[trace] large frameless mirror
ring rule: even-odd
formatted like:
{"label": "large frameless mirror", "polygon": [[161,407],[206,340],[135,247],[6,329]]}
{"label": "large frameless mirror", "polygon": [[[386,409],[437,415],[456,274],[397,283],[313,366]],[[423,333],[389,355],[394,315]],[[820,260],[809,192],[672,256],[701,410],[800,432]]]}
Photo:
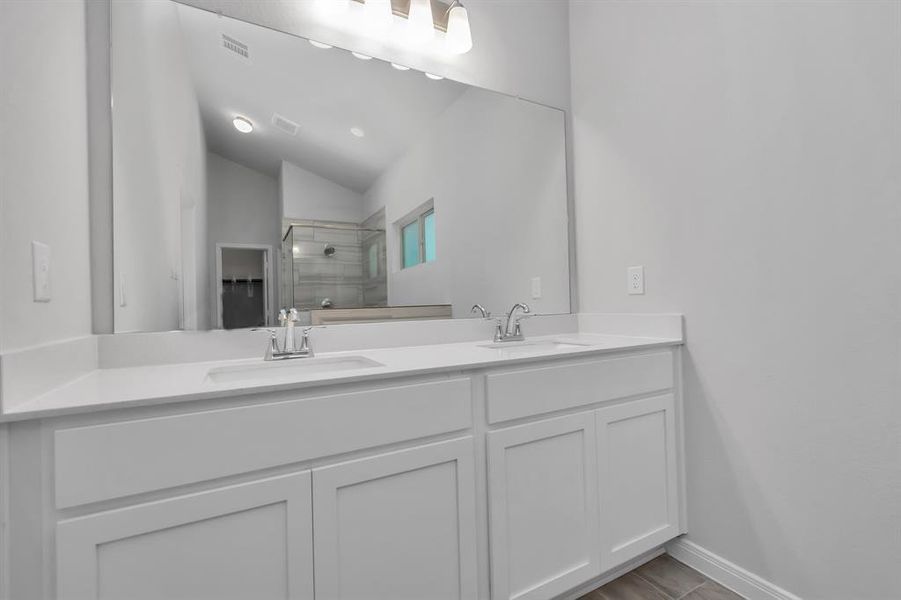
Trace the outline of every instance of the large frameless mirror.
{"label": "large frameless mirror", "polygon": [[296,307],[305,323],[468,317],[475,302],[498,313],[518,301],[529,302],[536,313],[569,313],[570,290],[564,114],[556,109],[332,48],[319,48],[302,38],[174,2],[149,0],[112,3],[112,54],[115,330],[119,332],[251,327],[275,324],[279,309]]}

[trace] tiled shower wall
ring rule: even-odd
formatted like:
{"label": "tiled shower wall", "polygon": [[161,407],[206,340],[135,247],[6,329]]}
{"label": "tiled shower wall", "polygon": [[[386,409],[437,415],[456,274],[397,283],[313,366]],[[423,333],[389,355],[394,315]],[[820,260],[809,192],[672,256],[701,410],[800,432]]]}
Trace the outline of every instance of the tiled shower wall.
{"label": "tiled shower wall", "polygon": [[[384,284],[381,289],[369,276],[369,247],[375,244],[379,259],[379,271],[384,272],[384,232],[371,232],[360,230],[356,224],[347,224],[346,228],[295,224],[285,241],[283,256],[290,265],[290,277],[283,277],[284,289],[283,305],[303,311],[322,307],[322,302],[327,299],[331,301],[333,308],[358,308],[366,306],[385,306],[387,299],[387,288]],[[325,250],[330,246],[336,250],[331,256],[326,255]],[[283,272],[288,275],[287,267]]]}

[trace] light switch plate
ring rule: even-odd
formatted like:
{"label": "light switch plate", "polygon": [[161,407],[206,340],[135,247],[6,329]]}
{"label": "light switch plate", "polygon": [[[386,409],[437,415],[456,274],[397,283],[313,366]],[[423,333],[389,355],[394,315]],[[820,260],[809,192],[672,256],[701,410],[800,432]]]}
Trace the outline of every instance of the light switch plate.
{"label": "light switch plate", "polygon": [[32,241],[33,277],[33,298],[35,302],[49,302],[51,298],[50,271],[51,263],[50,246],[40,242]]}
{"label": "light switch plate", "polygon": [[533,277],[531,280],[531,295],[532,299],[540,299],[542,295],[541,282],[541,277]]}
{"label": "light switch plate", "polygon": [[644,274],[644,270],[643,266],[632,266],[627,269],[627,290],[629,295],[640,295],[645,293]]}

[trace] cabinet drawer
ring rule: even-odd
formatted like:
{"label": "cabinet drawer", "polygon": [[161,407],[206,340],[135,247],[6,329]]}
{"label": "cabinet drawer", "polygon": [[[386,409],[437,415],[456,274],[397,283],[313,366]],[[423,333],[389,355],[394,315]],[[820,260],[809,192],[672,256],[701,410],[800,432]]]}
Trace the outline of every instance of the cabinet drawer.
{"label": "cabinet drawer", "polygon": [[471,387],[469,377],[232,408],[57,430],[54,436],[56,506],[64,508],[253,471],[381,445],[464,429],[471,426]]}
{"label": "cabinet drawer", "polygon": [[577,407],[634,395],[666,390],[673,387],[674,375],[673,357],[671,351],[664,351],[555,365],[541,368],[518,369],[494,373],[487,376],[486,384],[488,421],[493,423]]}

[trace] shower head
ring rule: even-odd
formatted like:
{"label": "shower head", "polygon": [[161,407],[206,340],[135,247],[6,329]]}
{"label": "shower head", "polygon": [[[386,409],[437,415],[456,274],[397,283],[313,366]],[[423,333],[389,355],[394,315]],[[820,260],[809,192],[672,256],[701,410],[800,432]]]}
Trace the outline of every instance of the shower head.
{"label": "shower head", "polygon": [[331,244],[327,244],[324,249],[323,252],[325,256],[329,257],[333,256],[336,252],[336,251],[335,247]]}

